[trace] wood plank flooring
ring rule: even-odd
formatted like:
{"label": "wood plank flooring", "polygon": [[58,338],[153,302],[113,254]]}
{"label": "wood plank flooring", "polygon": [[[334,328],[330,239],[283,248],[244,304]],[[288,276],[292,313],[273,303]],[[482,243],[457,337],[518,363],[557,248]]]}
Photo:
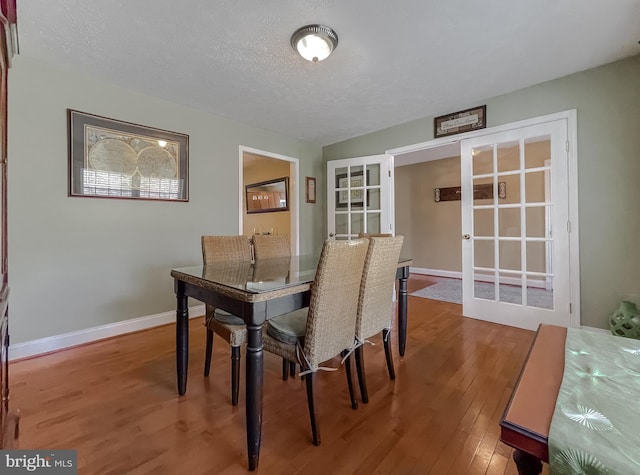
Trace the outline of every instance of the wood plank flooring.
{"label": "wood plank flooring", "polygon": [[[366,346],[365,356],[370,402],[353,411],[350,407],[344,370],[319,373],[317,390],[322,446],[312,446],[304,383],[299,378],[281,381],[281,360],[266,353],[262,445],[258,474],[517,474],[510,448],[500,443],[498,423],[535,333],[461,317],[461,305],[410,297],[407,350],[402,360],[397,353],[397,335],[393,333],[396,381],[388,380],[381,341]],[[210,377],[202,377],[205,334],[201,318],[191,320],[188,388],[185,397],[177,396],[175,366],[175,325],[168,325],[10,364],[11,407],[22,411],[20,448],[77,449],[81,474],[247,474],[244,404],[244,359],[238,407],[230,404],[230,347],[216,336]],[[411,276],[409,283],[410,292],[432,283],[427,276]]]}

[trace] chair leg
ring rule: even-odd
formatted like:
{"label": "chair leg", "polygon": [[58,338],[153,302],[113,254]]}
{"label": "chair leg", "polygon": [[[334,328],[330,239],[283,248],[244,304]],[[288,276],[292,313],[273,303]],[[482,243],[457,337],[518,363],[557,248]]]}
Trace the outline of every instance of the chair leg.
{"label": "chair leg", "polygon": [[359,346],[355,351],[356,366],[359,384],[362,402],[367,404],[369,401],[368,394],[366,384],[366,378],[364,369],[364,365],[363,346]]}
{"label": "chair leg", "polygon": [[317,410],[315,406],[314,386],[314,382],[316,375],[315,371],[314,373],[309,373],[304,376],[306,381],[307,397],[311,424],[313,439],[313,444],[317,446],[320,445],[321,441],[317,419]]}
{"label": "chair leg", "polygon": [[395,375],[391,345],[391,339],[390,330],[384,329],[382,334],[383,336],[383,341],[386,359],[388,372],[391,380],[395,380]]}
{"label": "chair leg", "polygon": [[[356,398],[353,384],[352,371],[352,359],[350,354],[345,361],[345,371],[347,379],[349,394],[351,402],[351,406],[354,410],[358,408],[358,403]],[[347,354],[348,350],[343,350],[342,355],[343,357]]]}
{"label": "chair leg", "polygon": [[289,375],[289,362],[286,358],[282,358],[282,377],[283,381],[286,381],[288,379]]}
{"label": "chair leg", "polygon": [[204,375],[205,377],[209,376],[211,361],[213,345],[214,332],[208,328],[206,330],[206,345],[205,354]]}
{"label": "chair leg", "polygon": [[290,367],[289,372],[291,377],[293,378],[295,377],[296,369],[296,364],[294,361],[290,361]]}
{"label": "chair leg", "polygon": [[232,397],[232,405],[235,406],[238,404],[239,389],[240,371],[240,354],[241,346],[233,346],[231,358],[232,362],[231,369],[231,375]]}

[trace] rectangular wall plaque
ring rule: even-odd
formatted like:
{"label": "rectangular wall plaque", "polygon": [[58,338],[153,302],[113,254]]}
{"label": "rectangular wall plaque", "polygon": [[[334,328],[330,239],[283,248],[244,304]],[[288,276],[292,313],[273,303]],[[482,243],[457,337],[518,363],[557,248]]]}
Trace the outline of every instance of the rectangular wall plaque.
{"label": "rectangular wall plaque", "polygon": [[316,203],[316,178],[307,176],[306,179],[306,203]]}
{"label": "rectangular wall plaque", "polygon": [[[461,200],[461,186],[456,187],[436,188],[434,190],[434,201],[438,202],[443,201],[450,201]],[[474,187],[474,200],[485,199],[493,199],[493,184],[489,183],[487,184],[479,184]],[[506,182],[498,182],[498,196],[500,200],[506,198]]]}
{"label": "rectangular wall plaque", "polygon": [[456,134],[484,128],[486,127],[486,105],[452,113],[434,118],[434,138]]}

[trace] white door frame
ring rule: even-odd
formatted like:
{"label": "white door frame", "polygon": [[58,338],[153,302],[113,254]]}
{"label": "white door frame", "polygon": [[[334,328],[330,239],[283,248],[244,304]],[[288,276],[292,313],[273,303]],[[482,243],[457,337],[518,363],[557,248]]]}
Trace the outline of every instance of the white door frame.
{"label": "white door frame", "polygon": [[300,254],[299,245],[299,182],[299,159],[275,153],[253,148],[240,145],[239,152],[239,234],[243,234],[244,196],[243,171],[243,157],[244,153],[249,153],[275,159],[286,161],[290,163],[289,197],[290,225],[291,232],[289,237],[292,248],[292,253],[296,255]]}
{"label": "white door frame", "polygon": [[[549,274],[553,273],[552,260],[552,246],[551,242],[545,242],[545,272]],[[549,207],[545,207],[545,238],[552,238],[553,230],[551,219],[551,213]],[[552,198],[551,195],[550,172],[549,170],[545,170],[544,175],[544,186],[545,202],[550,202]],[[552,279],[548,277],[545,280],[545,290],[552,290]],[[550,159],[544,161],[544,167],[550,167]]]}
{"label": "white door frame", "polygon": [[[464,139],[506,131],[514,129],[559,120],[566,120],[568,141],[566,145],[568,156],[568,175],[569,223],[570,231],[569,240],[570,248],[569,263],[570,289],[572,306],[570,320],[570,326],[575,327],[580,327],[580,281],[579,238],[578,205],[578,167],[577,136],[577,111],[573,109],[565,111],[523,120],[507,124],[446,137],[442,137],[411,145],[386,150],[385,153],[394,157],[398,155],[456,143]],[[391,199],[395,199],[392,194]]]}

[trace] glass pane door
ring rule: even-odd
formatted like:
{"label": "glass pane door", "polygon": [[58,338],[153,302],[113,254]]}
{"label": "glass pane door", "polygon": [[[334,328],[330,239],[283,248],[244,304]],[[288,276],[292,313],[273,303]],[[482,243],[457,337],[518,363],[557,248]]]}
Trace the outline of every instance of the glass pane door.
{"label": "glass pane door", "polygon": [[350,239],[355,238],[361,233],[386,233],[391,232],[390,198],[391,178],[389,159],[386,155],[331,161],[327,163],[328,169],[328,223],[329,237],[337,239]]}
{"label": "glass pane door", "polygon": [[[553,233],[554,228],[561,229],[568,218],[568,199],[561,189],[566,189],[566,153],[562,136],[567,133],[563,124],[549,123],[471,139],[462,142],[463,168],[463,269],[464,283],[463,314],[470,316],[527,328],[536,328],[539,323],[568,324],[569,308],[569,296],[565,282],[568,278],[568,252],[564,255],[559,250],[568,250],[568,232]],[[561,279],[562,286],[555,285],[557,279]]]}

